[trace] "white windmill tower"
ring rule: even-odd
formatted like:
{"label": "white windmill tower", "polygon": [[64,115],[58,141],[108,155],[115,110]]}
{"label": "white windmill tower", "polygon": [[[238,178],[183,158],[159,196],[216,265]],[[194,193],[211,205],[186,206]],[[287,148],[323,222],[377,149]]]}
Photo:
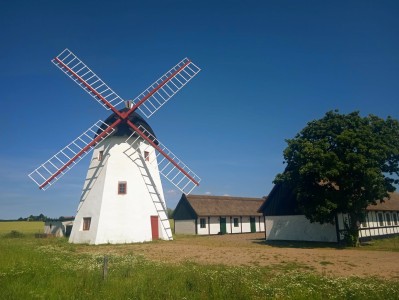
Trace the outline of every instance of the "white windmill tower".
{"label": "white windmill tower", "polygon": [[51,61],[102,105],[113,112],[105,121],[98,121],[81,135],[28,175],[43,191],[52,185],[89,152],[94,149],[87,174],[69,242],[94,244],[111,243],[125,243],[149,241],[157,238],[172,240],[172,235],[166,209],[160,175],[161,174],[184,193],[188,194],[199,184],[200,178],[193,172],[155,137],[154,132],[148,124],[136,111],[137,109],[148,118],[162,106],[201,70],[188,59],[184,59],[170,70],[132,101],[125,101],[126,107],[120,110],[115,108],[124,101],[70,50],[66,49]]}

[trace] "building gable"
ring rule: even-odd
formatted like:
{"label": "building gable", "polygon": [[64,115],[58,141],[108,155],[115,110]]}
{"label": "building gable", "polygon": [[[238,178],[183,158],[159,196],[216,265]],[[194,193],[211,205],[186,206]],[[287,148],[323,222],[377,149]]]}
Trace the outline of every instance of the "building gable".
{"label": "building gable", "polygon": [[173,213],[173,219],[176,220],[187,220],[194,219],[198,218],[196,213],[188,201],[186,195],[182,194],[182,196],[177,205]]}
{"label": "building gable", "polygon": [[265,216],[272,216],[295,215],[301,215],[295,195],[291,189],[282,184],[276,184],[273,188],[266,200],[262,205],[259,210]]}

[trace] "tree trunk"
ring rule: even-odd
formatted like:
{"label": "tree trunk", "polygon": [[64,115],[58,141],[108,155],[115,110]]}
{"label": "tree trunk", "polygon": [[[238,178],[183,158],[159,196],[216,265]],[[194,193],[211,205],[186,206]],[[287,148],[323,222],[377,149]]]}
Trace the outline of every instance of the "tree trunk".
{"label": "tree trunk", "polygon": [[354,247],[358,247],[360,245],[359,238],[359,226],[360,222],[358,216],[355,214],[350,214],[349,217],[350,217],[348,229],[349,241],[348,241],[350,246]]}

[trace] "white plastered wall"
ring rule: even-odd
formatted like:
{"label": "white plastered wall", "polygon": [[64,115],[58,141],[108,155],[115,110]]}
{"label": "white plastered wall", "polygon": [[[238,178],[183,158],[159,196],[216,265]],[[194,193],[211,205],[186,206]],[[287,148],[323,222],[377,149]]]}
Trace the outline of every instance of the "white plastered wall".
{"label": "white plastered wall", "polygon": [[[87,243],[94,244],[143,242],[152,240],[152,235],[150,217],[159,215],[149,191],[148,178],[143,177],[142,171],[150,176],[164,204],[164,199],[162,187],[157,165],[145,162],[131,146],[125,142],[126,137],[110,137],[94,150],[85,182],[70,239],[71,243]],[[127,182],[127,194],[118,195],[118,182]],[[91,218],[90,230],[83,230],[83,220],[87,217]],[[163,227],[159,221],[159,238],[168,239]],[[99,160],[99,151],[103,151],[103,158]],[[147,146],[140,143],[141,152]],[[155,155],[154,151],[150,151],[150,156]],[[144,162],[147,167],[147,171],[143,166]]]}
{"label": "white plastered wall", "polygon": [[178,234],[195,234],[195,220],[193,219],[189,219],[191,220],[175,220],[175,232]]}
{"label": "white plastered wall", "polygon": [[336,225],[328,224],[312,223],[303,215],[298,215],[294,216],[265,216],[266,230],[266,240],[286,240],[309,241],[337,242]]}
{"label": "white plastered wall", "polygon": [[[226,217],[226,232],[227,234],[236,233],[251,233],[250,217],[244,216],[235,216],[233,217]],[[197,219],[197,235],[220,234],[220,217],[201,217]],[[264,232],[264,220],[263,216],[255,216],[256,232]],[[205,224],[205,228],[200,228],[200,219],[203,218],[206,220]],[[238,218],[238,227],[234,227],[234,218]]]}

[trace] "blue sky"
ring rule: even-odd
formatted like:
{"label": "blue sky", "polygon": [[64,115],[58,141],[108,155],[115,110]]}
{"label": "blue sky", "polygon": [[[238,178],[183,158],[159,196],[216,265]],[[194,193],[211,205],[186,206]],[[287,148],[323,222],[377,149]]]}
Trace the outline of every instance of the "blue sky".
{"label": "blue sky", "polygon": [[[0,220],[42,213],[51,217],[75,214],[88,164],[88,156],[44,193],[26,175],[79,135],[96,121],[107,117],[109,113],[55,67],[50,60],[65,48],[72,50],[123,98],[131,100],[171,67],[185,57],[192,59],[203,71],[148,121],[160,140],[201,177],[201,185],[192,193],[203,194],[261,197],[270,193],[275,175],[284,169],[282,152],[286,146],[285,139],[291,138],[310,121],[321,117],[330,109],[339,109],[343,114],[359,109],[362,115],[374,114],[384,118],[389,115],[399,119],[399,1],[68,1],[16,1],[1,1],[0,8],[0,98],[1,104],[0,117],[2,125],[0,132]],[[166,199],[169,207],[174,208],[181,194],[165,182]]]}

